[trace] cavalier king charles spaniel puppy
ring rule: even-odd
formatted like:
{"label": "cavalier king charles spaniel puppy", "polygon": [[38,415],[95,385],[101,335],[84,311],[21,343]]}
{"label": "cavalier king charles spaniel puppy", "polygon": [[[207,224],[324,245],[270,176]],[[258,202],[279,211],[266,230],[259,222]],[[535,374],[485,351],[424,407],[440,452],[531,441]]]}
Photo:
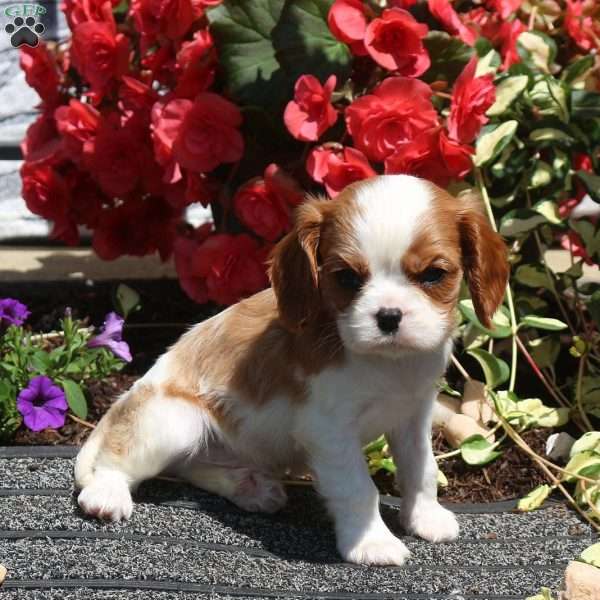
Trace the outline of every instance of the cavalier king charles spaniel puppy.
{"label": "cavalier king charles spaniel puppy", "polygon": [[222,496],[244,510],[274,512],[286,503],[286,493],[280,479],[285,473],[309,470],[333,518],[339,552],[347,562],[373,565],[403,565],[410,552],[388,528],[380,515],[377,489],[368,473],[362,446],[385,433],[397,468],[397,484],[402,494],[401,523],[407,532],[433,542],[455,540],[460,529],[454,516],[437,502],[436,467],[431,444],[432,413],[438,380],[449,362],[461,279],[466,276],[477,315],[486,328],[503,298],[508,272],[505,245],[474,201],[457,199],[425,180],[403,175],[389,175],[353,183],[333,200],[310,198],[297,209],[294,227],[275,247],[269,264],[272,287],[244,300],[192,328],[110,408],[78,455],[75,470],[79,505],[88,514],[115,521],[132,515],[132,492],[142,481],[163,473],[173,474],[200,488]]}

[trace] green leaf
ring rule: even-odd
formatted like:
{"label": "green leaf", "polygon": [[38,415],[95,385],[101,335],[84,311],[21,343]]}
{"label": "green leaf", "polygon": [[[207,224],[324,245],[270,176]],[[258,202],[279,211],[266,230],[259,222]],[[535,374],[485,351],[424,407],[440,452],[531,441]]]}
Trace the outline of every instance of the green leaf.
{"label": "green leaf", "polygon": [[524,75],[515,75],[517,76],[507,77],[501,81],[496,88],[496,99],[494,103],[488,110],[486,114],[491,117],[500,115],[506,111],[510,106],[522,93],[527,87],[529,80],[528,76]]}
{"label": "green leaf", "polygon": [[546,218],[539,213],[530,209],[524,208],[519,209],[514,209],[505,214],[501,220],[499,230],[500,234],[506,237],[516,237],[532,230],[539,225],[546,222]]}
{"label": "green leaf", "polygon": [[558,224],[562,223],[562,219],[560,217],[558,212],[558,208],[555,202],[551,200],[541,200],[532,207],[534,211],[544,216],[547,221],[553,224]]}
{"label": "green leaf", "polygon": [[574,119],[584,120],[596,118],[600,117],[600,94],[596,92],[581,90],[573,90],[571,93],[571,112]]}
{"label": "green leaf", "polygon": [[519,501],[517,505],[518,510],[522,512],[527,512],[539,508],[548,497],[552,490],[551,486],[547,484],[542,484],[534,489],[521,499]]}
{"label": "green leaf", "polygon": [[[335,74],[340,85],[351,75],[352,56],[347,45],[337,40],[330,31],[327,22],[328,13],[333,0],[286,0],[279,21],[272,33],[273,45],[276,51],[276,56],[289,79],[294,83],[298,77],[306,73],[312,74],[323,82],[331,75]],[[256,0],[245,0],[250,4],[254,4]],[[234,4],[239,4],[241,0],[236,0]]]}
{"label": "green leaf", "polygon": [[596,543],[589,547],[584,550],[579,559],[588,564],[598,567],[600,567],[600,543]]}
{"label": "green leaf", "polygon": [[554,366],[560,352],[561,346],[560,341],[554,336],[546,336],[538,339],[528,341],[529,352],[537,365],[541,368],[548,368]]}
{"label": "green leaf", "polygon": [[438,468],[437,473],[437,486],[443,488],[448,487],[449,483],[447,479],[447,478],[442,471]]}
{"label": "green leaf", "polygon": [[552,77],[548,76],[543,76],[534,85],[529,94],[531,101],[538,108],[537,112],[544,116],[557,117],[566,124],[569,119],[569,113],[567,105],[567,92],[562,84]]}
{"label": "green leaf", "polygon": [[565,68],[562,74],[562,79],[567,83],[572,85],[580,79],[584,78],[589,71],[594,67],[594,56],[590,54],[573,62]]}
{"label": "green leaf", "polygon": [[600,290],[596,290],[591,296],[588,302],[587,306],[589,313],[599,329],[600,329]]}
{"label": "green leaf", "polygon": [[68,379],[62,380],[62,385],[66,395],[67,402],[70,408],[77,417],[84,419],[87,417],[87,403],[84,395],[79,385],[73,381]]}
{"label": "green leaf", "polygon": [[559,144],[570,145],[576,142],[574,138],[560,129],[547,127],[545,128],[541,128],[535,129],[530,133],[529,138],[532,141],[537,143],[542,142],[549,142],[552,144]]}
{"label": "green leaf", "polygon": [[138,292],[125,284],[121,283],[117,288],[115,295],[115,300],[118,312],[122,315],[124,319],[127,319],[128,315],[140,306],[140,296]]}
{"label": "green leaf", "polygon": [[423,79],[428,82],[439,80],[447,81],[452,84],[461,72],[473,54],[473,49],[455,36],[451,36],[444,32],[434,30],[429,32],[423,41],[424,45],[428,52],[431,62],[431,67],[423,74]]}
{"label": "green leaf", "polygon": [[43,350],[37,350],[31,357],[31,364],[37,373],[46,374],[51,365],[52,361],[49,354]]}
{"label": "green leaf", "polygon": [[540,287],[547,288],[551,285],[547,274],[542,265],[536,264],[525,264],[518,267],[515,272],[515,279],[520,283],[529,287],[538,288]]}
{"label": "green leaf", "polygon": [[508,380],[510,373],[509,365],[504,361],[496,356],[480,348],[475,348],[466,352],[478,361],[484,373],[487,386],[492,389]]}
{"label": "green leaf", "polygon": [[600,465],[600,454],[594,451],[584,451],[574,455],[569,461],[564,469],[574,475],[568,475],[564,474],[563,477],[564,481],[571,482],[576,480],[575,475],[585,468],[594,465]]}
{"label": "green leaf", "polygon": [[550,73],[550,68],[556,56],[557,49],[556,44],[552,38],[538,31],[527,31],[520,34],[517,40],[517,49],[519,54],[525,63],[545,73]]}
{"label": "green leaf", "polygon": [[600,432],[596,431],[589,431],[584,434],[577,440],[575,442],[571,448],[570,453],[570,458],[582,452],[589,451],[600,450]]}
{"label": "green leaf", "polygon": [[594,201],[600,202],[600,176],[583,170],[578,170],[576,174]]}
{"label": "green leaf", "polygon": [[521,319],[521,323],[527,326],[550,331],[558,331],[566,329],[568,326],[563,322],[557,319],[553,318],[540,317],[535,315],[527,315]]}
{"label": "green leaf", "polygon": [[476,434],[464,440],[460,447],[461,456],[466,463],[472,465],[484,465],[494,460],[501,455],[501,452],[494,450],[495,446],[485,439],[482,435]]}
{"label": "green leaf", "polygon": [[570,409],[562,407],[558,408],[554,408],[543,406],[531,412],[536,422],[532,426],[552,428],[561,427],[565,425],[569,422],[570,414]]}
{"label": "green leaf", "polygon": [[208,11],[207,15],[219,54],[219,64],[223,71],[226,91],[240,104],[256,104],[264,106],[280,106],[288,96],[290,89],[288,81],[276,58],[271,35],[280,17],[284,4],[284,0],[225,0],[222,4]]}
{"label": "green leaf", "polygon": [[510,319],[505,308],[501,307],[492,317],[492,322],[494,326],[493,330],[485,328],[481,323],[476,315],[472,299],[464,299],[459,302],[458,308],[463,317],[483,332],[491,337],[498,338],[504,338],[511,335]]}
{"label": "green leaf", "polygon": [[476,166],[482,166],[488,163],[501,153],[504,148],[508,145],[515,135],[518,125],[517,120],[509,120],[496,127],[493,126],[484,128],[483,132],[477,140],[474,161]]}
{"label": "green leaf", "polygon": [[[480,53],[480,48],[479,44],[480,40],[484,40],[486,38],[480,38],[476,43],[476,47],[479,58],[476,70],[476,77],[480,77],[489,74],[495,75],[502,62],[500,54],[495,49],[491,48],[491,44],[487,44],[483,54]],[[492,49],[487,50],[488,47]]]}

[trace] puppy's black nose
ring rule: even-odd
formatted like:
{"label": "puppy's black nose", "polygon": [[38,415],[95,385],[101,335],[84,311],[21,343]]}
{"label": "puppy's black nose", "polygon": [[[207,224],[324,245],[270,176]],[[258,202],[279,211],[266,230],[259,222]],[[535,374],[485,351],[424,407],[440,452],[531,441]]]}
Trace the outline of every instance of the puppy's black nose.
{"label": "puppy's black nose", "polygon": [[385,334],[393,334],[398,330],[402,315],[401,309],[393,308],[381,308],[375,315],[379,329]]}

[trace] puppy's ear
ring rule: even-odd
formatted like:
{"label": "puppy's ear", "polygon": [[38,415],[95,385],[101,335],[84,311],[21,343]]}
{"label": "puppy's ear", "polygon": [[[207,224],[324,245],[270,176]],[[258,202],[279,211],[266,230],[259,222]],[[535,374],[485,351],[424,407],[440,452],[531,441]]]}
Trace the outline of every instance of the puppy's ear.
{"label": "puppy's ear", "polygon": [[507,248],[501,236],[493,230],[487,217],[481,210],[480,203],[477,198],[470,198],[458,201],[464,204],[459,211],[459,225],[463,265],[477,317],[484,327],[492,328],[491,318],[500,305],[503,299],[510,271],[507,259]]}
{"label": "puppy's ear", "polygon": [[280,317],[285,326],[292,330],[298,331],[318,314],[320,307],[319,274],[317,254],[323,216],[322,206],[328,202],[319,200],[309,200],[297,208],[294,227],[274,248],[270,260],[269,275],[276,298]]}

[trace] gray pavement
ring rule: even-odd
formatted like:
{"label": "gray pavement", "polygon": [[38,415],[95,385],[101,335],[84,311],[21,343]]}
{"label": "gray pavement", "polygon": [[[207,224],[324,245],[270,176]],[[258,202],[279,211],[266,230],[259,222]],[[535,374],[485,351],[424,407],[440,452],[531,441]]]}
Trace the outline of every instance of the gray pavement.
{"label": "gray pavement", "polygon": [[140,488],[132,520],[121,524],[107,524],[86,518],[77,509],[72,487],[72,457],[6,457],[16,451],[0,449],[0,560],[8,569],[8,578],[0,593],[0,599],[128,599],[176,600],[284,598],[288,600],[312,598],[373,598],[416,599],[420,598],[496,600],[527,597],[545,586],[558,590],[566,563],[597,539],[577,515],[559,503],[530,514],[499,512],[496,506],[486,508],[492,512],[476,514],[460,513],[461,535],[458,542],[434,545],[403,534],[396,521],[398,507],[384,500],[382,509],[386,522],[404,539],[413,556],[403,568],[360,567],[341,563],[336,553],[332,526],[322,504],[311,488],[289,488],[290,502],[285,509],[275,516],[246,514],[222,499],[184,485],[158,481],[148,482]]}

